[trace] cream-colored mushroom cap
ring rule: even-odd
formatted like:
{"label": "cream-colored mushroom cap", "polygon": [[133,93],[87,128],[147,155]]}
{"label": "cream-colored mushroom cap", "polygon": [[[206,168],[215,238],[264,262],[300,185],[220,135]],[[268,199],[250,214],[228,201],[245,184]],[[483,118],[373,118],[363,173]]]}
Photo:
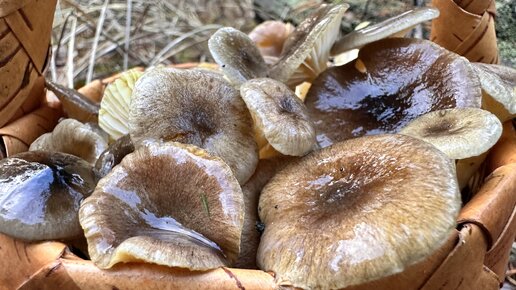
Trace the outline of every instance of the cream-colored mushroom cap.
{"label": "cream-colored mushroom cap", "polygon": [[330,50],[338,36],[340,29],[341,20],[349,5],[345,4],[333,4],[329,5],[323,5],[299,25],[290,35],[284,44],[283,49],[278,61],[272,66],[269,72],[269,77],[280,81],[286,83],[290,86],[294,86],[306,81],[313,80],[320,73],[326,69]]}
{"label": "cream-colored mushroom cap", "polygon": [[306,289],[338,289],[363,283],[401,272],[409,266],[420,261],[441,247],[454,230],[461,203],[453,162],[446,155],[430,144],[409,136],[399,135],[378,135],[351,139],[314,152],[292,163],[274,176],[262,191],[259,203],[259,215],[265,227],[258,250],[257,263],[262,270],[274,272],[279,285],[291,286]]}
{"label": "cream-colored mushroom cap", "polygon": [[231,265],[238,258],[244,214],[244,206],[241,188],[230,169],[220,158],[209,155],[206,151],[195,146],[172,142],[166,143],[145,141],[136,151],[128,155],[106,176],[100,180],[93,194],[81,204],[79,219],[88,243],[88,250],[93,262],[100,268],[109,268],[118,263],[125,262],[146,262],[195,270],[204,270]]}
{"label": "cream-colored mushroom cap", "polygon": [[502,122],[516,117],[516,70],[511,68],[499,65],[478,63],[472,63],[472,66],[479,77],[484,95],[482,107],[498,116]]}
{"label": "cream-colored mushroom cap", "polygon": [[400,131],[400,133],[421,139],[435,146],[447,155],[450,159],[462,159],[479,155],[489,150],[497,142],[501,135],[502,131],[502,125],[496,116],[487,111],[476,108],[456,108],[454,109],[449,109],[434,111],[421,116],[412,121]]}
{"label": "cream-colored mushroom cap", "polygon": [[71,154],[81,158],[92,164],[96,162],[101,153],[108,148],[107,140],[106,140],[90,126],[73,119],[65,119],[58,123],[52,132],[43,134],[32,143],[29,149],[31,151],[37,151],[35,150],[46,151],[59,152]]}
{"label": "cream-colored mushroom cap", "polygon": [[267,66],[260,52],[248,35],[236,29],[229,27],[225,27],[218,30],[209,38],[208,45],[213,58],[217,62],[224,73],[233,84],[239,85],[250,79],[261,77],[265,77],[267,73]]}
{"label": "cream-colored mushroom cap", "polygon": [[431,20],[439,16],[439,9],[428,7],[424,7],[408,11],[383,21],[352,32],[344,36],[340,39],[336,41],[331,50],[331,54],[334,55],[348,51],[352,49],[359,48],[367,44],[396,34],[404,31],[420,23]]}
{"label": "cream-colored mushroom cap", "polygon": [[137,148],[139,140],[147,137],[190,144],[206,149],[209,153],[220,157],[228,164],[242,185],[253,173],[258,160],[256,144],[253,137],[251,117],[238,91],[231,86],[220,74],[193,69],[189,70],[181,70],[170,68],[155,68],[145,73],[137,83],[133,92],[133,99],[131,105],[129,123],[131,138]]}
{"label": "cream-colored mushroom cap", "polygon": [[316,139],[314,126],[307,113],[306,108],[303,103],[287,86],[280,82],[272,79],[265,78],[249,80],[242,85],[240,89],[242,98],[246,104],[252,116],[255,123],[255,128],[263,134],[269,143],[279,152],[286,155],[300,156],[304,155],[314,147]]}

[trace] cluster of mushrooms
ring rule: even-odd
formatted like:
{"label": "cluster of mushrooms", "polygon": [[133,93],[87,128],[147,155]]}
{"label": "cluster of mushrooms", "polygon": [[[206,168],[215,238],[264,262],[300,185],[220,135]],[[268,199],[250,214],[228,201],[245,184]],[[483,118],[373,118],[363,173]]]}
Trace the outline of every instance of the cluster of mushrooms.
{"label": "cluster of mushrooms", "polygon": [[103,270],[124,262],[144,262],[201,271],[227,266],[274,271],[278,284],[308,289],[344,288],[397,273],[437,251],[456,226],[456,218],[461,207],[461,192],[502,133],[502,123],[516,115],[516,71],[506,67],[473,63],[426,40],[397,37],[410,27],[439,16],[434,8],[418,9],[339,38],[340,24],[347,4],[323,5],[297,27],[274,21],[260,24],[249,35],[229,27],[220,29],[209,39],[209,48],[219,68],[208,66],[191,69],[156,67],[143,72],[130,69],[107,87],[100,105],[52,83],[48,87],[56,92],[70,118],[61,121],[53,131],[40,137],[30,147],[30,151],[0,160],[0,232],[25,241],[55,240],[70,241],[86,237],[88,257]]}

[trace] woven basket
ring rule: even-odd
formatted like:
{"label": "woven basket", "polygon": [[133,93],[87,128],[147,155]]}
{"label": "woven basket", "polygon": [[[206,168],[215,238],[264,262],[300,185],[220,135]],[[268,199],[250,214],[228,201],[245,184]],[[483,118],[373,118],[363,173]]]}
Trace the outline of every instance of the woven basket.
{"label": "woven basket", "polygon": [[[499,288],[504,279],[511,246],[516,234],[516,132],[513,125],[510,121],[504,125],[504,134],[487,158],[484,165],[486,177],[480,191],[463,207],[458,220],[458,228],[450,236],[445,244],[430,257],[408,268],[404,272],[365,284],[345,289],[384,289],[388,290],[409,289],[442,289],[487,290]],[[109,270],[102,270],[93,265],[91,261],[84,260],[72,253],[66,245],[58,242],[26,243],[0,234],[0,289],[193,289],[278,289],[281,285],[276,284],[273,274],[258,270],[251,270],[224,268],[202,272],[196,272],[154,265],[133,263],[118,265]],[[18,123],[18,130],[34,126],[43,120],[52,119],[47,129],[36,132],[29,129],[36,137],[55,125],[54,117],[59,116],[51,108],[43,107],[30,114],[25,115],[8,126]],[[117,77],[95,81],[79,90],[93,100],[100,100],[106,85]],[[0,1],[0,15],[10,15],[30,6],[22,6],[27,3],[40,4],[44,1],[17,1]],[[52,110],[45,118],[37,120],[30,116],[35,113],[39,116],[42,110]],[[17,103],[23,103],[28,98],[40,99],[40,94],[43,89],[41,85],[32,96]],[[16,108],[11,116],[18,114]],[[55,4],[55,0],[44,0],[51,2]]]}
{"label": "woven basket", "polygon": [[[29,145],[40,135],[49,131],[55,126],[62,113],[58,110],[47,107],[38,108],[42,105],[44,85],[44,80],[42,76],[48,61],[50,38],[55,7],[57,0],[0,0],[0,135],[2,146],[0,153],[0,159],[4,155],[11,155],[28,150]],[[31,131],[26,129],[32,127]]]}

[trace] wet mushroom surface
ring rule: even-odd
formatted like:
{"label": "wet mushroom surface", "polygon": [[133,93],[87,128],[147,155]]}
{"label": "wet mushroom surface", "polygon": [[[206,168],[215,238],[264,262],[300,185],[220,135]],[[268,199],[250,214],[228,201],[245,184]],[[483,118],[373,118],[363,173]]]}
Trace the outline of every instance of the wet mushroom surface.
{"label": "wet mushroom surface", "polygon": [[136,84],[133,93],[129,119],[130,137],[137,148],[140,140],[148,137],[194,145],[206,149],[209,153],[220,157],[228,164],[233,171],[237,179],[242,185],[252,175],[258,161],[257,146],[253,137],[251,117],[238,91],[231,86],[220,74],[198,69],[181,70],[170,68],[157,68],[146,72]]}
{"label": "wet mushroom surface", "polygon": [[453,162],[446,155],[430,144],[412,137],[392,134],[361,137],[341,142],[314,152],[292,163],[274,176],[262,191],[259,203],[259,215],[265,227],[258,250],[257,263],[262,270],[274,272],[279,285],[299,287],[305,289],[339,289],[377,279],[400,272],[431,254],[443,244],[455,228],[461,202]]}
{"label": "wet mushroom surface", "polygon": [[29,241],[35,241],[51,239],[72,239],[82,236],[82,230],[79,223],[78,214],[80,203],[93,192],[98,178],[91,166],[85,161],[72,155],[56,152],[33,151],[18,154],[0,161],[0,232],[4,233],[13,237]]}
{"label": "wet mushroom surface", "polygon": [[242,192],[240,186],[229,168],[220,158],[209,155],[206,151],[195,146],[172,142],[165,143],[146,140],[132,153],[127,155],[108,175],[101,179],[92,196],[82,203],[79,215],[81,224],[88,242],[89,253],[93,262],[100,268],[109,268],[118,263],[125,262],[146,262],[175,267],[187,268],[193,270],[204,270],[231,265],[238,258],[244,215],[244,205]]}
{"label": "wet mushroom surface", "polygon": [[389,38],[368,44],[361,49],[357,60],[342,66],[329,68],[314,81],[306,97],[305,104],[316,128],[318,142],[323,148],[335,142],[365,135],[397,132],[410,121],[423,114],[435,110],[459,107],[481,107],[481,91],[479,81],[466,59],[444,49],[426,40],[398,38]]}

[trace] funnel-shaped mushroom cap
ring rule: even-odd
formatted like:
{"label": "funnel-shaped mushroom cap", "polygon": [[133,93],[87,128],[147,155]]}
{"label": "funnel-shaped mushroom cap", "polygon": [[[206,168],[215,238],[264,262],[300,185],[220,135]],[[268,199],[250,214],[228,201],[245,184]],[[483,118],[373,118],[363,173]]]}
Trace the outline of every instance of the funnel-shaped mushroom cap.
{"label": "funnel-shaped mushroom cap", "polygon": [[256,143],[253,138],[252,125],[252,119],[238,92],[217,73],[210,73],[200,70],[182,70],[167,68],[156,68],[144,74],[135,86],[130,112],[130,134],[134,143],[138,146],[138,140],[147,137],[156,138],[190,144],[206,149],[209,153],[220,157],[228,164],[242,185],[253,173],[258,160]]}
{"label": "funnel-shaped mushroom cap", "polygon": [[324,147],[335,142],[366,135],[397,132],[413,119],[430,111],[458,107],[481,107],[481,91],[478,79],[466,59],[425,40],[400,38],[388,38],[367,45],[361,49],[357,60],[343,66],[330,68],[320,75],[313,83],[308,93],[305,104],[315,125],[319,144]]}
{"label": "funnel-shaped mushroom cap", "polygon": [[166,143],[146,141],[134,152],[126,156],[108,175],[101,179],[92,196],[84,201],[79,212],[79,218],[88,242],[89,253],[93,262],[101,268],[109,268],[119,262],[144,261],[174,267],[203,270],[229,265],[238,257],[244,214],[242,192],[230,169],[220,158],[210,156],[206,151],[194,146],[172,142]]}
{"label": "funnel-shaped mushroom cap", "polygon": [[99,112],[99,126],[108,133],[113,140],[115,140],[129,133],[128,125],[129,113],[129,109],[131,101],[132,91],[137,80],[141,77],[143,73],[137,69],[132,69],[122,73],[114,82],[113,82],[108,85],[104,91],[104,95],[101,102],[101,106]]}
{"label": "funnel-shaped mushroom cap", "polygon": [[65,119],[58,124],[51,133],[47,133],[42,135],[32,143],[29,149],[31,151],[45,151],[60,152],[74,155],[87,161],[91,164],[94,164],[102,152],[107,149],[108,145],[106,140],[100,135],[90,126],[82,123],[73,119]]}
{"label": "funnel-shaped mushroom cap", "polygon": [[326,69],[330,50],[338,36],[340,29],[341,20],[349,5],[345,4],[337,5],[324,5],[311,15],[298,26],[285,42],[280,58],[275,65],[272,66],[269,72],[270,77],[293,86],[303,82],[312,80],[320,73]]}
{"label": "funnel-shaped mushroom cap", "polygon": [[502,125],[496,116],[487,111],[476,108],[456,108],[431,112],[421,116],[410,122],[400,133],[421,139],[435,146],[447,155],[450,159],[462,159],[479,155],[489,150],[497,141],[500,137],[502,132]]}
{"label": "funnel-shaped mushroom cap", "polygon": [[285,85],[281,82],[266,78],[254,79],[243,84],[240,89],[241,95],[249,110],[255,123],[255,128],[263,134],[267,140],[276,150],[285,155],[302,156],[311,150],[315,144],[315,132],[313,124],[309,118],[305,106],[299,98]]}
{"label": "funnel-shaped mushroom cap", "polygon": [[52,239],[73,239],[82,235],[82,230],[79,223],[78,212],[81,201],[92,193],[96,184],[97,178],[91,166],[85,161],[72,155],[55,152],[32,151],[18,154],[0,161],[0,232],[4,233],[13,237],[30,241]]}
{"label": "funnel-shaped mushroom cap", "polygon": [[424,7],[410,10],[381,22],[352,32],[339,39],[333,46],[331,50],[331,54],[334,55],[345,52],[352,49],[361,47],[367,44],[396,34],[404,31],[420,23],[431,20],[439,16],[439,9],[428,7]]}
{"label": "funnel-shaped mushroom cap", "polygon": [[400,135],[380,135],[351,139],[312,153],[289,165],[273,177],[262,191],[259,204],[259,214],[265,228],[258,251],[257,262],[261,269],[275,272],[279,284],[309,289],[339,289],[377,279],[403,271],[407,267],[430,255],[442,245],[454,229],[461,202],[453,162],[443,153],[430,144],[408,136]]}
{"label": "funnel-shaped mushroom cap", "polygon": [[516,117],[516,70],[508,67],[497,65],[478,63],[472,63],[472,65],[479,77],[482,88],[487,95],[483,100],[483,108],[490,111],[499,117],[503,121]]}
{"label": "funnel-shaped mushroom cap", "polygon": [[285,42],[287,38],[294,29],[294,28],[290,23],[286,23],[279,21],[268,20],[257,25],[249,34],[249,38],[255,43],[263,57],[266,56],[278,57],[281,53]]}
{"label": "funnel-shaped mushroom cap", "polygon": [[250,79],[261,77],[265,77],[267,73],[267,66],[260,52],[248,35],[236,29],[229,27],[221,28],[209,38],[208,45],[211,53],[214,59],[219,65],[221,69],[233,84],[239,85]]}

